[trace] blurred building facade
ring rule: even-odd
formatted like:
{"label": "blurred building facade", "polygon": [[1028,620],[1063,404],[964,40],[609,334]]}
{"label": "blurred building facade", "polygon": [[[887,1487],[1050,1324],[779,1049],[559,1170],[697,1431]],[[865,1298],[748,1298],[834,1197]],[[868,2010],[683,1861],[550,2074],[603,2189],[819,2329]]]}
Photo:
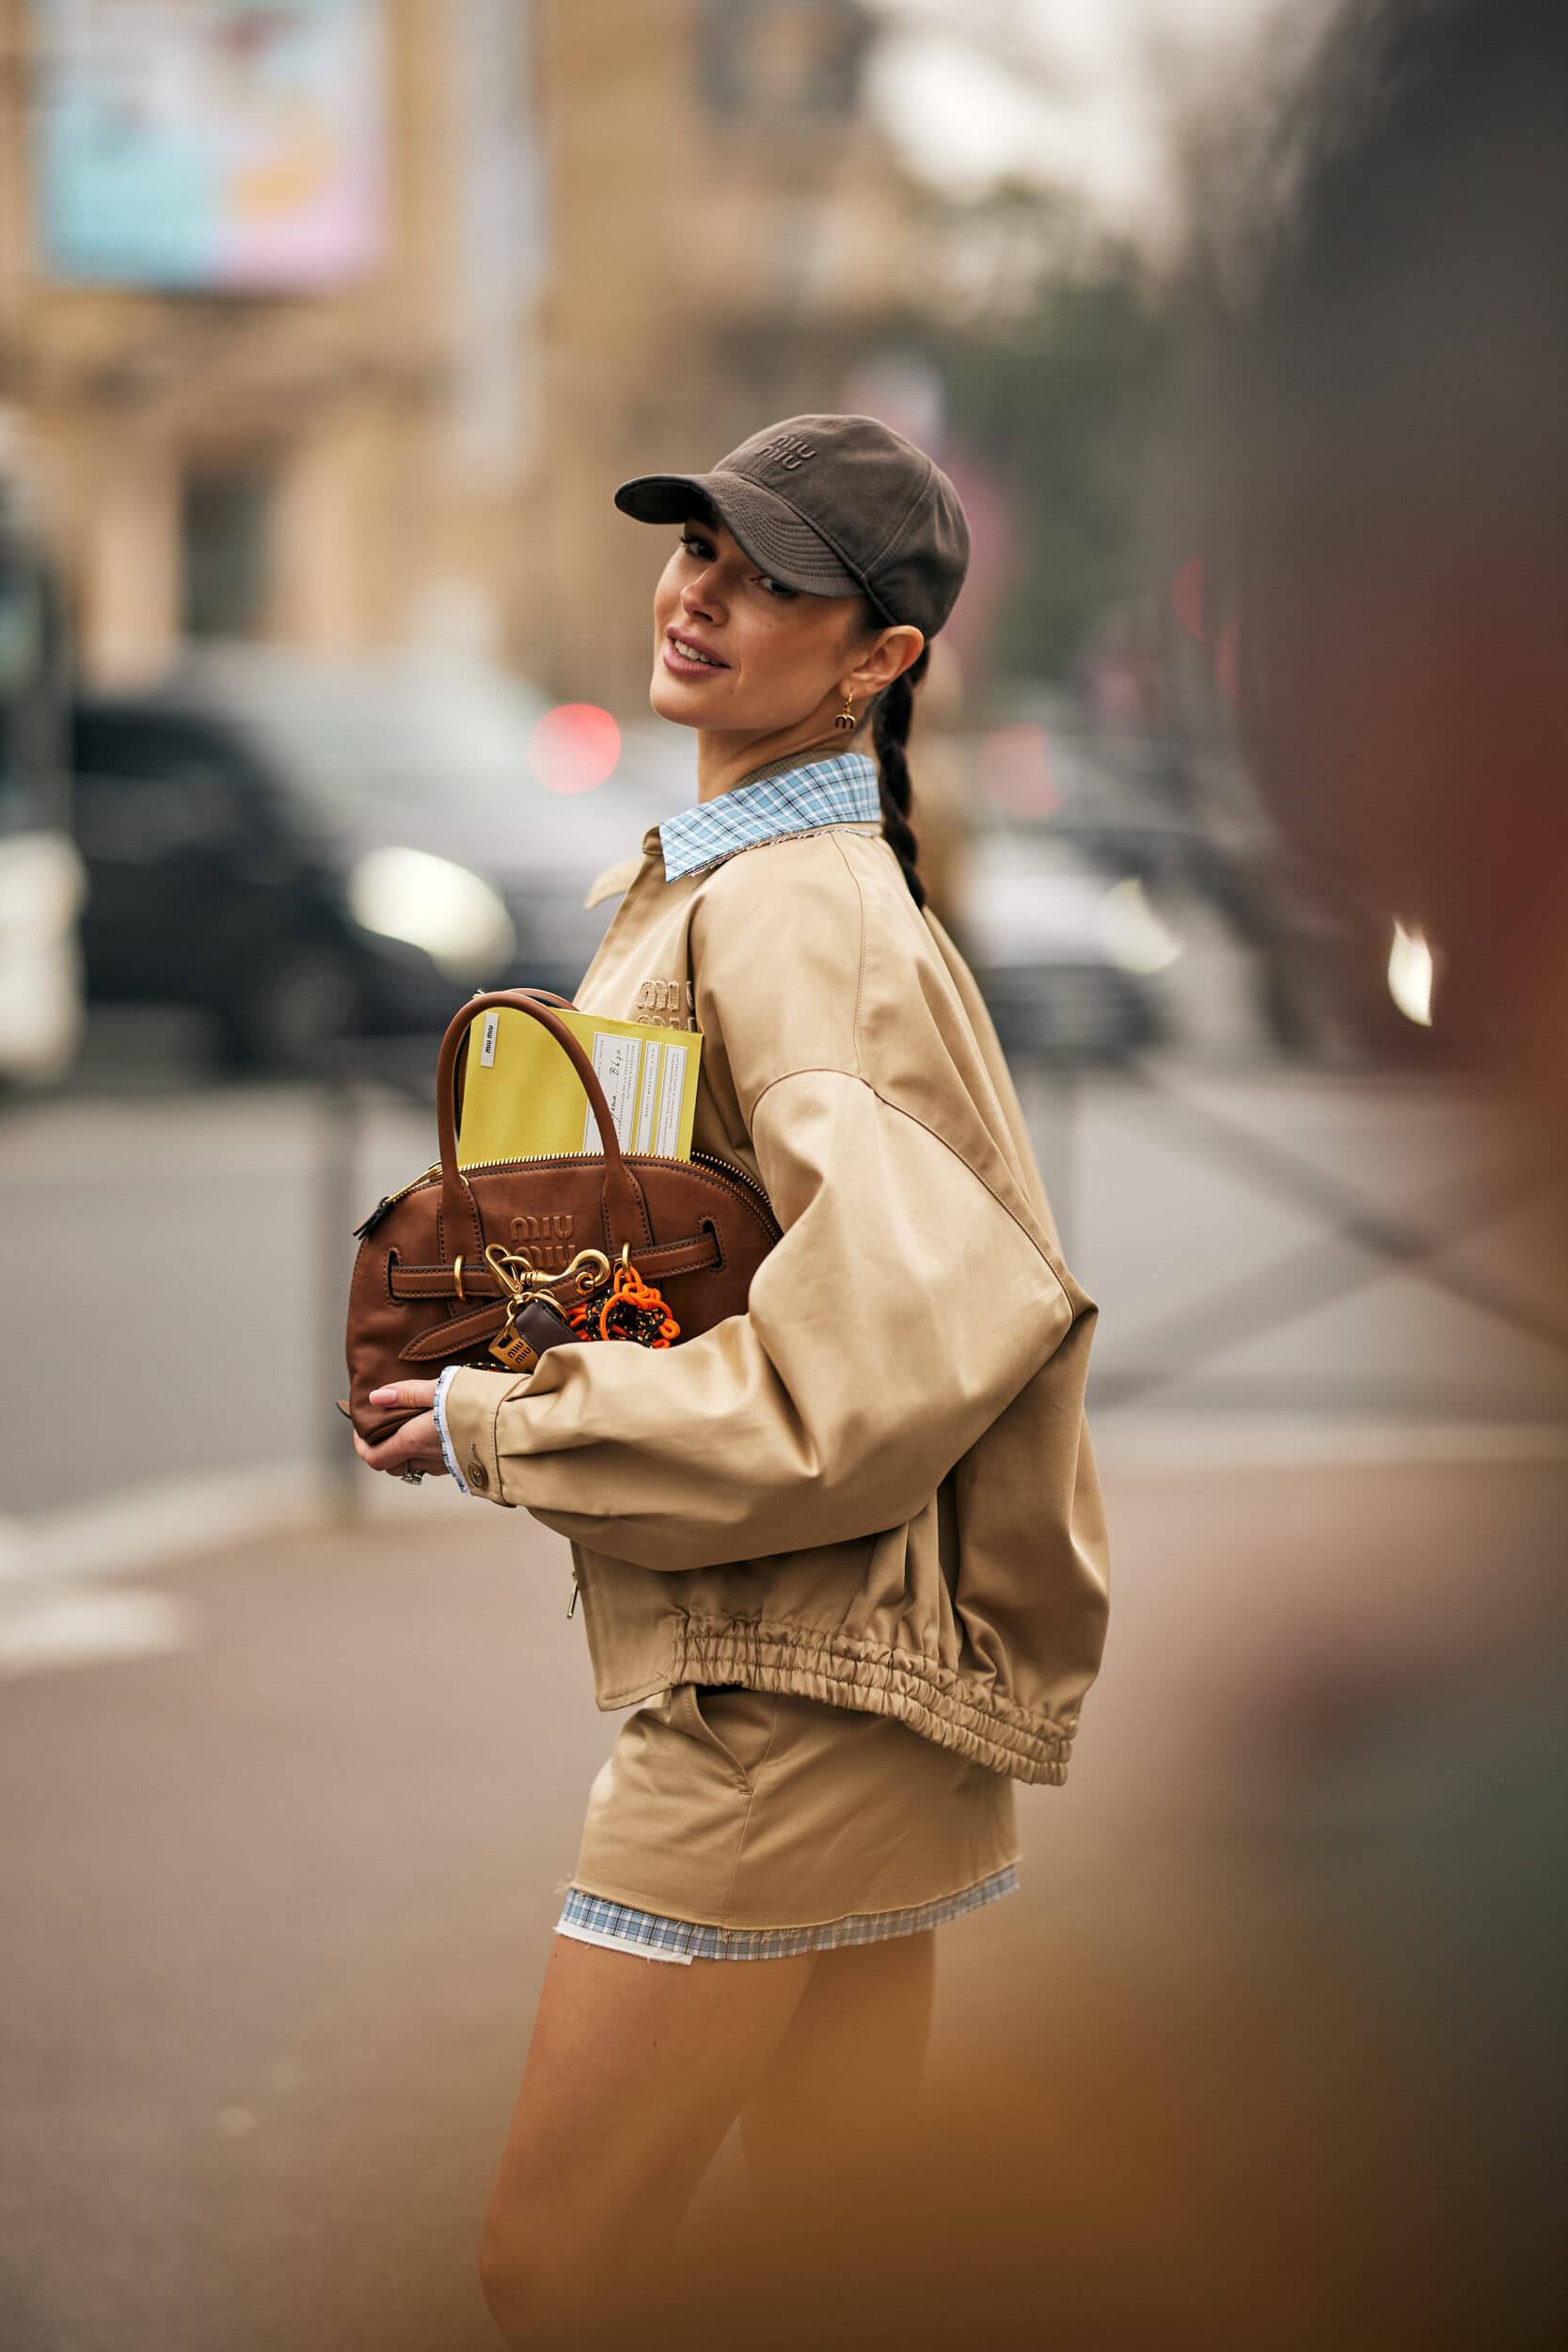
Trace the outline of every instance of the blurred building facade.
{"label": "blurred building facade", "polygon": [[87,671],[104,680],[156,672],[183,636],[253,636],[336,651],[395,642],[424,626],[480,629],[504,610],[516,534],[505,526],[525,477],[526,434],[510,419],[498,430],[496,376],[516,377],[528,354],[501,305],[520,313],[527,287],[524,258],[503,287],[468,230],[489,209],[529,237],[526,124],[502,111],[526,100],[526,54],[510,0],[470,0],[451,10],[421,0],[343,0],[310,9],[129,0],[5,0],[3,278],[0,365],[43,464]]}
{"label": "blurred building facade", "polygon": [[648,664],[647,600],[660,551],[610,506],[613,483],[637,469],[705,464],[769,417],[841,403],[855,360],[911,298],[921,198],[864,116],[873,19],[853,0],[0,0],[0,384],[38,450],[87,674],[103,682],[154,675],[187,637],[247,637],[333,653],[433,641],[496,652],[561,692],[600,701],[640,701]]}

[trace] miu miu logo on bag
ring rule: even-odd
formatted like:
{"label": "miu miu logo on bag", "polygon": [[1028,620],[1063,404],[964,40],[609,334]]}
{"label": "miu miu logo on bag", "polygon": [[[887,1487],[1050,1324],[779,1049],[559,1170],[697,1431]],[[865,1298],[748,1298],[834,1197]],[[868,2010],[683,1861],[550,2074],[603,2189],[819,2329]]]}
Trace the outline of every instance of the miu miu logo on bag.
{"label": "miu miu logo on bag", "polygon": [[514,1246],[524,1248],[531,1263],[538,1268],[565,1267],[572,1254],[568,1245],[572,1236],[574,1220],[570,1214],[555,1213],[542,1216],[521,1215],[510,1219],[510,1234]]}

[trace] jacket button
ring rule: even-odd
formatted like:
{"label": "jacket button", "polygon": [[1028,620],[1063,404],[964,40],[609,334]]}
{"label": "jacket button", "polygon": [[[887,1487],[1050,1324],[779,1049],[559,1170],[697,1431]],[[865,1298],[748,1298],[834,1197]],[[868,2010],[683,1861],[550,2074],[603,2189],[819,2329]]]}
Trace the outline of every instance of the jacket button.
{"label": "jacket button", "polygon": [[488,1473],[483,1463],[476,1458],[469,1461],[467,1468],[467,1475],[468,1483],[482,1493],[487,1489],[489,1483]]}

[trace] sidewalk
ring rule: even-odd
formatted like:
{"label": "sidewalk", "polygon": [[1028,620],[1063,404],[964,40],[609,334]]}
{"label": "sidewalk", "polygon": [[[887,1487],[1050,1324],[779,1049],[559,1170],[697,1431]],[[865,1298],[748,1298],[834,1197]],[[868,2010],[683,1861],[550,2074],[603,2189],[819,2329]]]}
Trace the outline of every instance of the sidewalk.
{"label": "sidewalk", "polygon": [[[372,1523],[345,1531],[277,1530],[115,1577],[31,1576],[0,1595],[13,1630],[27,1608],[137,1604],[155,1635],[90,1662],[39,1660],[11,1682],[0,1725],[0,1782],[12,1795],[0,1828],[0,1971],[12,1992],[0,2025],[0,2198],[13,2217],[0,2266],[0,2342],[94,2352],[276,2352],[374,2343],[378,2352],[476,2352],[493,2341],[474,2283],[474,2234],[514,2095],[561,1881],[571,1867],[585,1792],[618,1720],[596,1712],[563,1545],[522,1513],[496,1513],[443,1489],[380,1483]],[[1133,1469],[1105,1447],[1115,1550],[1113,1639],[1065,1789],[1021,1790],[1022,1894],[943,1932],[937,2066],[965,2061],[974,2023],[1019,2004],[1082,2069],[1115,2001],[1181,1989],[1202,2012],[1270,1954],[1331,1918],[1346,1833],[1379,1851],[1444,1819],[1452,1792],[1423,1775],[1423,1724],[1463,1724],[1544,1660],[1568,1476],[1560,1459]]]}

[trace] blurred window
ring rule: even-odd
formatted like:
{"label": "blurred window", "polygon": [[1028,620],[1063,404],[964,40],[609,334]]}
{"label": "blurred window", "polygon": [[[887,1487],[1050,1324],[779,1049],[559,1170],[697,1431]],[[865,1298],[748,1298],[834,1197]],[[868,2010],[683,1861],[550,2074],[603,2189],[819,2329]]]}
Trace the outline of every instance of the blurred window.
{"label": "blurred window", "polygon": [[697,797],[692,753],[685,729],[634,729],[612,768],[594,787],[563,791],[544,723],[560,713],[533,683],[490,665],[435,654],[326,660],[250,645],[203,648],[186,664],[186,689],[201,712],[212,713],[264,775],[270,799],[287,814],[292,833],[343,845],[388,840],[530,881],[562,876],[573,887],[635,850],[649,822]]}
{"label": "blurred window", "polygon": [[418,810],[461,803],[489,815],[514,800],[520,783],[530,776],[530,739],[550,706],[541,697],[499,675],[469,672],[453,680],[382,673],[357,677],[347,668],[337,676],[310,677],[302,671],[290,672],[284,691],[268,668],[237,695],[246,723],[297,782],[342,816],[356,817],[368,803]]}
{"label": "blurred window", "polygon": [[269,475],[258,470],[193,474],[184,482],[182,505],[182,618],[183,632],[189,639],[243,639],[256,634],[264,614],[268,590],[268,521],[272,486]]}
{"label": "blurred window", "polygon": [[216,731],[198,722],[166,713],[116,708],[86,709],[76,712],[72,731],[73,759],[77,773],[103,779],[135,780],[160,779],[196,766],[221,770],[230,762],[230,748]]}
{"label": "blurred window", "polygon": [[706,109],[719,119],[763,119],[770,125],[839,121],[858,111],[865,58],[874,29],[866,8],[856,0],[704,0],[697,37],[701,96]]}
{"label": "blurred window", "polygon": [[234,748],[216,728],[171,714],[111,708],[77,711],[73,726],[76,831],[88,857],[115,856],[152,865],[174,851],[232,845],[251,837],[261,813],[253,782]]}

